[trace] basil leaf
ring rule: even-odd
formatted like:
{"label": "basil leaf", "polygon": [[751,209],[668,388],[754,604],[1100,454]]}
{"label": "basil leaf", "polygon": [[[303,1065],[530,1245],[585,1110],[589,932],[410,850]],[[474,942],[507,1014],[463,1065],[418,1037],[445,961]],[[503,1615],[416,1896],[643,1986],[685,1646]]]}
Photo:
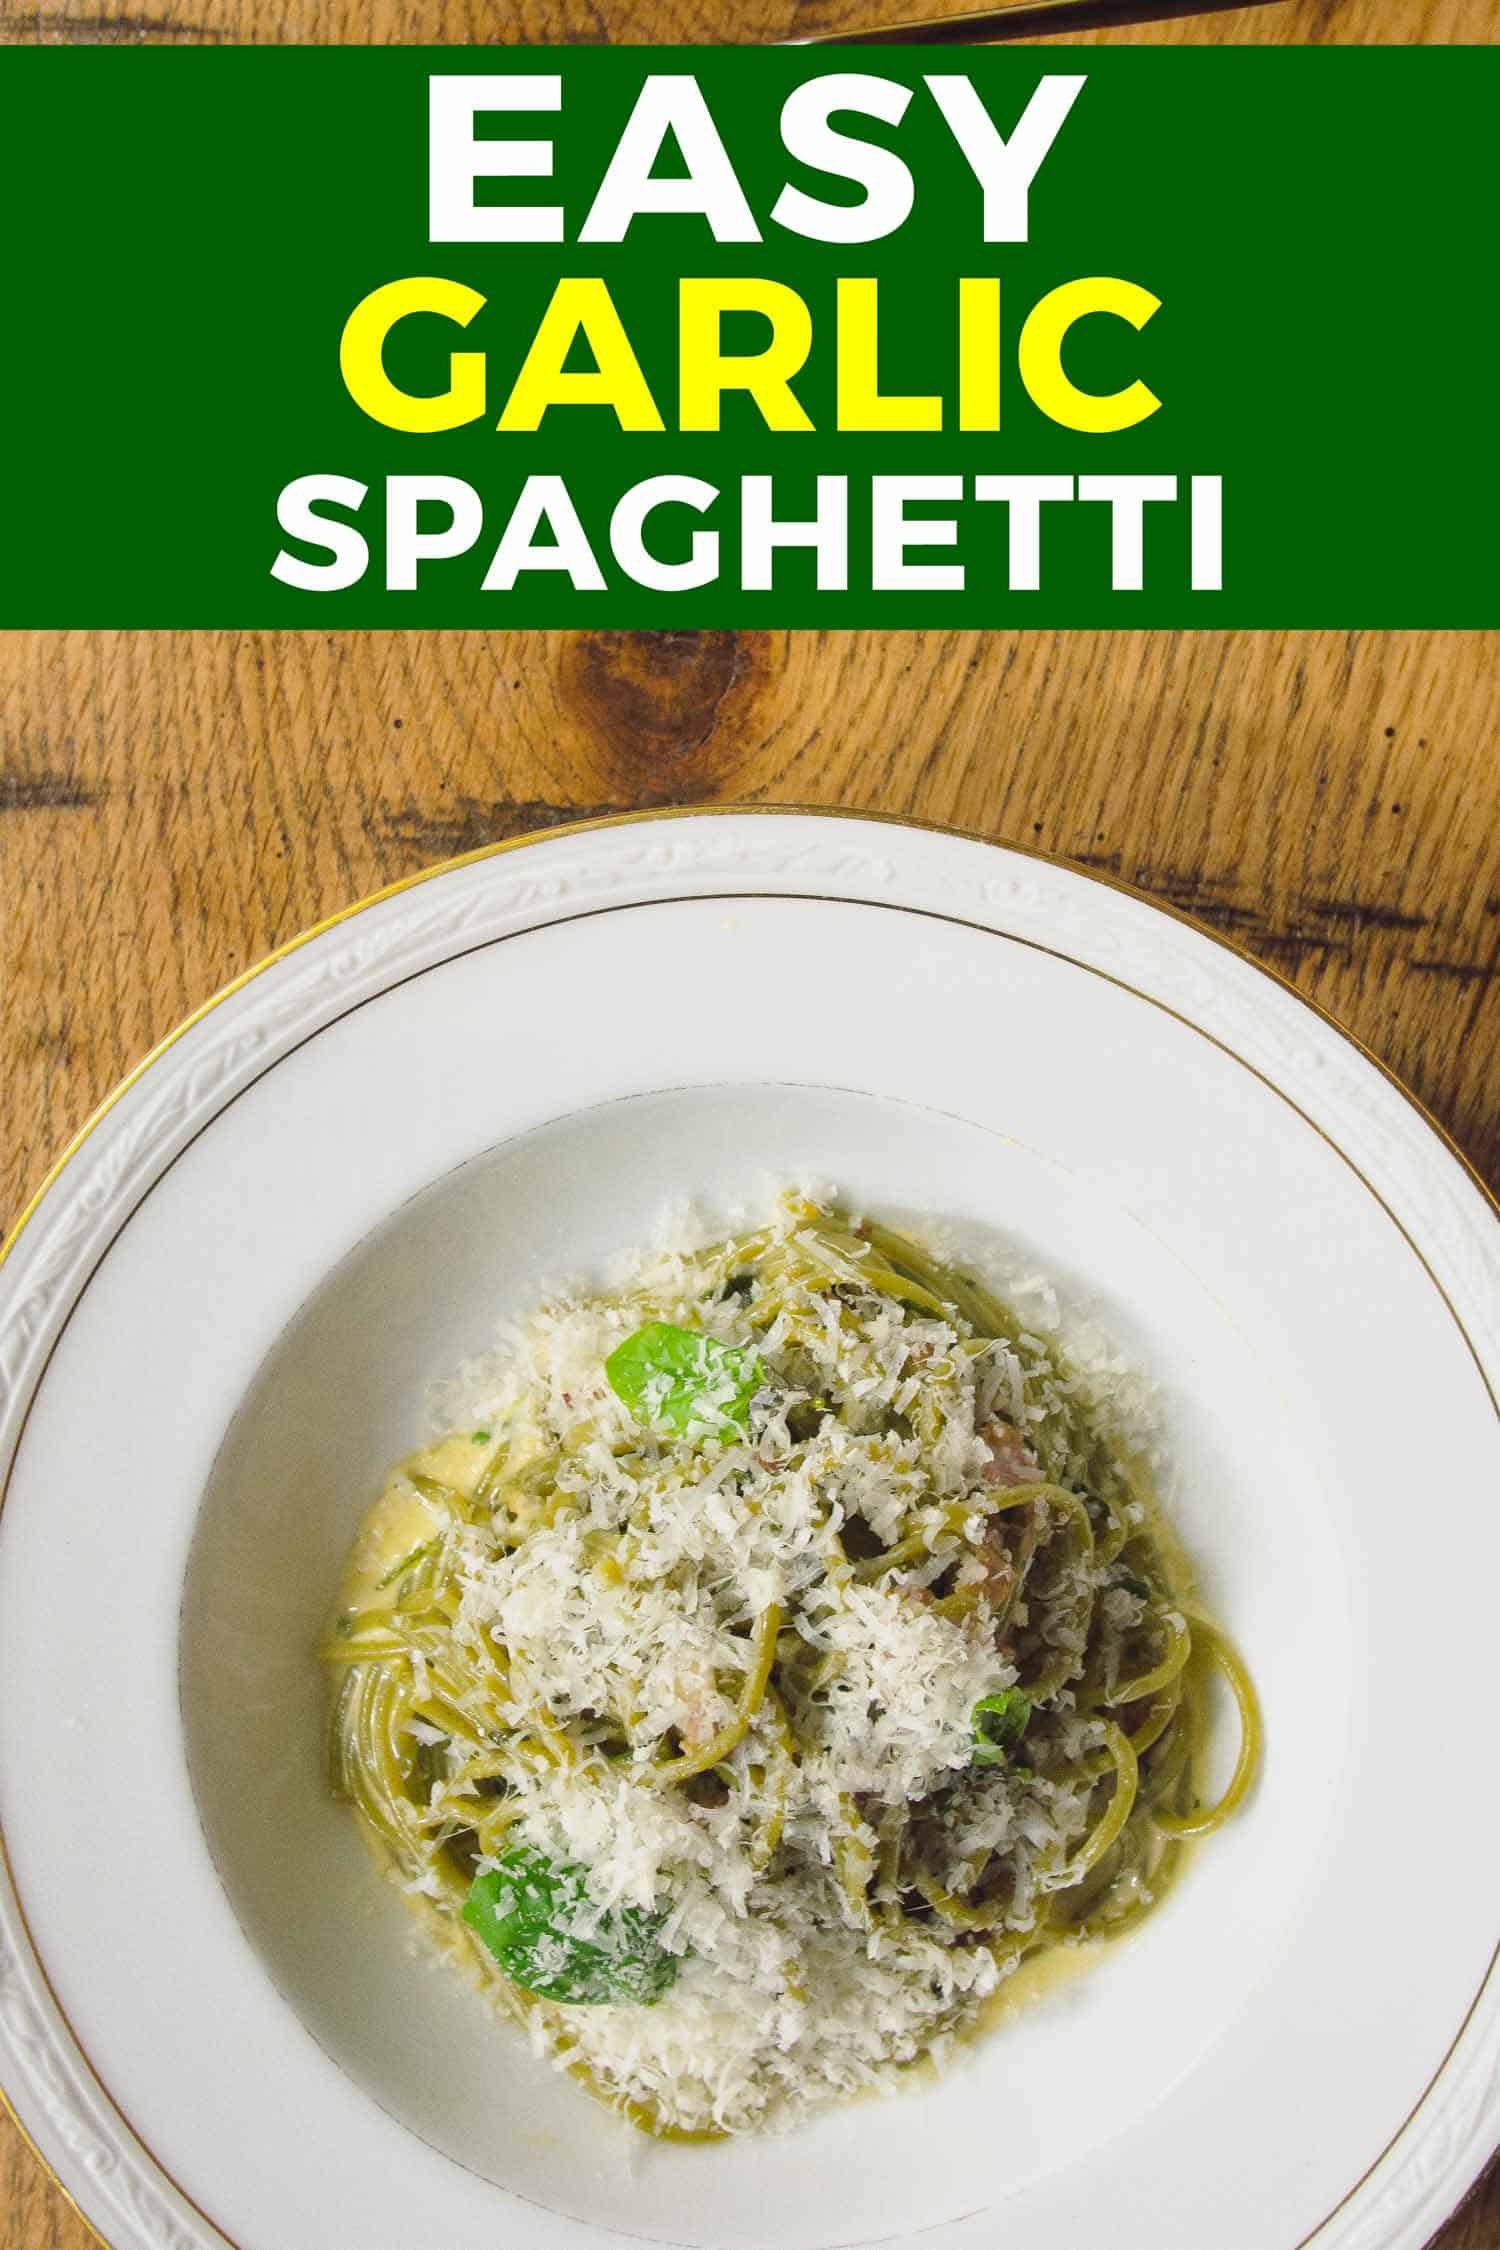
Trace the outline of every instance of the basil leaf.
{"label": "basil leaf", "polygon": [[1012,1687],[979,1699],[970,1713],[975,1745],[971,1758],[972,1765],[989,1766],[1005,1763],[1008,1753],[1021,1741],[1032,1714],[1032,1702],[1020,1687]]}
{"label": "basil leaf", "polygon": [[747,1431],[749,1403],[765,1378],[757,1353],[728,1346],[708,1335],[663,1323],[652,1323],[627,1338],[607,1359],[604,1372],[612,1388],[640,1421],[684,1436],[695,1425],[711,1431],[728,1423]]}
{"label": "basil leaf", "polygon": [[566,2005],[654,2004],[676,1979],[679,1962],[656,1942],[665,1916],[630,1907],[601,1909],[589,1898],[583,1867],[555,1863],[529,1846],[516,1844],[501,1855],[499,1865],[476,1876],[461,1914],[514,1984],[528,1992]]}

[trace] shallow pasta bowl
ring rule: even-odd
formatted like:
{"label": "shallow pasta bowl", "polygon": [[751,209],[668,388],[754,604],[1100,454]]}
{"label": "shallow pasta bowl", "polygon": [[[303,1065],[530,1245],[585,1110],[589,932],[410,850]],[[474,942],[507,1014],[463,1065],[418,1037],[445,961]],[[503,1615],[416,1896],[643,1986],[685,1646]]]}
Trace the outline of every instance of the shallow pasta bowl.
{"label": "shallow pasta bowl", "polygon": [[[869,2241],[1066,2250],[1103,2223],[1113,2250],[1417,2250],[1478,2171],[1500,2126],[1499,1844],[1486,1657],[1500,1567],[1500,1227],[1480,1188],[1396,1086],[1292,992],[1181,920],[1067,867],[932,830],[788,812],[732,811],[583,826],[474,857],[370,902],[287,949],[185,1026],[99,1114],[29,1212],[0,1270],[0,2075],[24,2127],[115,2250],[275,2249],[660,2242],[804,2250]],[[688,2149],[651,2146],[550,2071],[424,1950],[323,1786],[315,1645],[350,1535],[386,1464],[424,1435],[426,1389],[550,1283],[647,1236],[670,1199],[729,1209],[786,1177],[817,1178],[894,1217],[938,1217],[981,1254],[1030,1263],[1158,1382],[1177,1522],[1262,1691],[1268,1755],[1256,1797],[1141,1929],[1035,1997],[943,2076],[773,2140]]]}

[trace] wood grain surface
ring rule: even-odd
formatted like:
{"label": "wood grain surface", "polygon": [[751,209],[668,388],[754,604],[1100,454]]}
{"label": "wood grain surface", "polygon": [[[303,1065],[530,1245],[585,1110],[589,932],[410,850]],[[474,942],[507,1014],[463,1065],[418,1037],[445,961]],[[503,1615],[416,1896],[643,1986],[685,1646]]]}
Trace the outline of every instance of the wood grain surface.
{"label": "wood grain surface", "polygon": [[[638,806],[746,799],[867,807],[955,823],[1117,873],[1234,939],[1331,1009],[1410,1085],[1492,1184],[1500,1184],[1500,641],[1463,634],[600,634],[0,634],[0,1222],[9,1223],[90,1108],[180,1017],[266,950],[352,899],[443,856],[563,818]],[[937,0],[523,0],[503,11],[469,0],[47,0],[0,14],[0,41],[776,39],[939,10]],[[1497,0],[1280,0],[1277,5],[1092,37],[1264,41],[1493,40]],[[0,2114],[0,2245],[5,2250],[85,2250],[90,2233]],[[1443,2250],[1500,2250],[1500,2175],[1494,2169],[1439,2238]]]}

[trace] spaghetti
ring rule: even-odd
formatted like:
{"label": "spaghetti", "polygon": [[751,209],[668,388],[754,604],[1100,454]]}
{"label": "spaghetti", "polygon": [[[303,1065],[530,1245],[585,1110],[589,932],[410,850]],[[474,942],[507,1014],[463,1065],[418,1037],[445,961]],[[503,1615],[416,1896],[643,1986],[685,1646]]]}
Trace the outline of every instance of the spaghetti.
{"label": "spaghetti", "polygon": [[[642,1263],[618,1292],[545,1305],[487,1385],[476,1421],[400,1467],[365,1522],[324,1658],[335,1678],[331,1769],[389,1870],[551,2056],[642,2127],[682,2138],[755,2130],[885,2081],[981,2021],[988,1998],[1024,1958],[1130,1926],[1162,1896],[1189,1842],[1224,1823],[1252,1787],[1261,1738],[1254,1689],[1230,1641],[1191,1604],[1184,1566],[1139,1464],[1076,1372],[986,1288],[903,1236],[792,1196],[758,1233]],[[1242,1738],[1228,1786],[1209,1804],[1200,1793],[1214,1676],[1231,1688]]]}

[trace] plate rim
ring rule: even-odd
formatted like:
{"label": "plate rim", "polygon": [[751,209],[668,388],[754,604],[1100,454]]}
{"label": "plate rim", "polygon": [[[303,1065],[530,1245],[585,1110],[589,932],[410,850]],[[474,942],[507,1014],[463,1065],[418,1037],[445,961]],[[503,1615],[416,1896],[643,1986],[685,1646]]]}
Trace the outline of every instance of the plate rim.
{"label": "plate rim", "polygon": [[[679,820],[800,818],[826,825],[860,822],[872,827],[923,833],[1035,861],[1114,892],[1206,939],[1300,1004],[1375,1070],[1457,1164],[1492,1220],[1500,1221],[1500,1200],[1454,1137],[1406,1082],[1334,1012],[1236,939],[1122,877],[1036,846],[912,815],[783,801],[721,802],[650,807],[553,823],[437,860],[359,898],[300,930],[223,984],[157,1041],[96,1105],[45,1173],[0,1244],[0,1270],[75,1158],[119,1103],[184,1037],[227,1001],[295,953],[372,908],[454,872],[547,842],[620,828]],[[1316,2241],[1398,2148],[1449,2068],[1500,1963],[1499,1946],[1437,2070],[1384,2147],[1298,2246],[1300,2250]],[[184,2202],[214,2240],[231,2242],[145,2147],[80,2048],[89,2080],[107,2106],[110,2122],[140,2154],[158,2183]],[[1402,1221],[1347,1150],[1332,1144],[1409,1242],[1449,1311],[1499,1412],[1491,1371],[1439,1279]],[[50,2181],[105,2250],[115,2250],[24,2123],[3,2082],[0,2103]],[[1490,2159],[1484,2152],[1472,2167],[1461,2157],[1464,2183],[1439,2225],[1458,2209]],[[8,2066],[16,2054],[0,2020],[0,2049]],[[9,1855],[0,1834],[0,1863],[10,1881]],[[1225,1045],[1205,1025],[1184,1019],[1219,1046]],[[1232,1048],[1225,1049],[1258,1076],[1266,1075]],[[1320,1133],[1324,1131],[1294,1100],[1291,1105]],[[76,2037],[65,2023],[65,2042],[76,2048]]]}
{"label": "plate rim", "polygon": [[1273,983],[1354,1048],[1421,1117],[1500,1221],[1500,1192],[1491,1188],[1456,1138],[1400,1074],[1327,1004],[1305,992],[1282,970],[1184,908],[1115,873],[1036,845],[914,815],[887,813],[872,807],[836,807],[781,799],[757,801],[731,800],[643,807],[624,812],[557,821],[441,858],[379,887],[301,929],[224,982],[156,1041],[95,1105],[43,1175],[0,1241],[1,1270],[46,1195],[106,1115],[175,1044],[223,1003],[302,947],[365,911],[449,873],[552,840],[641,824],[721,817],[796,817],[833,822],[852,821],[928,834],[995,849],[1055,867],[1121,895],[1184,926]]}

